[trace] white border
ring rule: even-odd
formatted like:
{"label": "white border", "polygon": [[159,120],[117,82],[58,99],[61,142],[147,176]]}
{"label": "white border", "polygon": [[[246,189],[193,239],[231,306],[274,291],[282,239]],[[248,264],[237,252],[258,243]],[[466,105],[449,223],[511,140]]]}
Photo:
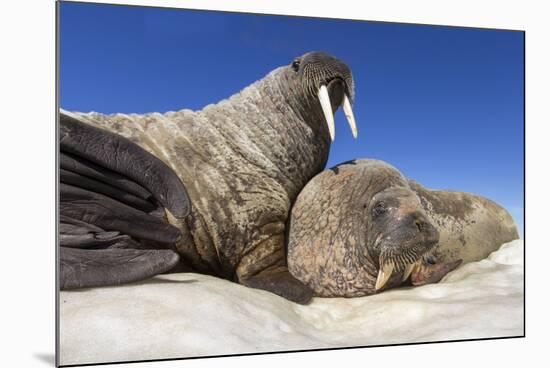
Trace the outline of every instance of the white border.
{"label": "white border", "polygon": [[[526,231],[527,259],[527,338],[521,339],[332,351],[132,364],[124,367],[206,367],[223,365],[228,367],[291,366],[333,367],[346,365],[448,367],[481,366],[515,367],[547,360],[543,350],[548,344],[548,278],[546,274],[550,245],[546,234],[549,204],[548,156],[548,120],[550,50],[548,43],[547,11],[543,8],[544,1],[386,1],[310,1],[226,0],[222,3],[216,0],[160,1],[108,1],[115,3],[299,15],[497,28],[523,29],[527,31],[527,198]],[[2,366],[52,366],[51,359],[54,352],[54,252],[54,102],[54,2],[50,0],[24,1],[12,0],[1,4],[0,19],[1,51],[0,55],[1,125],[0,159],[1,207],[0,214],[2,291],[0,321],[2,336]]]}

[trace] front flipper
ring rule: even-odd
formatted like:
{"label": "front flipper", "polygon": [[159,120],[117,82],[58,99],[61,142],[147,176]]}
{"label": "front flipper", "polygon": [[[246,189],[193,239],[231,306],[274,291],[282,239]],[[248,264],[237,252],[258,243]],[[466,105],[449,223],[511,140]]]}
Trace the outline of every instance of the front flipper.
{"label": "front flipper", "polygon": [[151,201],[137,197],[132,194],[113,186],[61,168],[60,171],[60,181],[67,184],[105,195],[139,210],[148,213],[155,210],[156,206]]}
{"label": "front flipper", "polygon": [[181,235],[178,229],[164,221],[147,213],[138,210],[121,202],[119,202],[107,196],[67,184],[61,183],[60,188],[60,214],[66,217],[74,219],[97,226],[102,229],[110,231],[117,231],[135,238],[155,241],[168,244],[174,243],[179,239]]}
{"label": "front flipper", "polygon": [[253,250],[249,251],[242,259],[236,271],[237,278],[240,284],[247,286],[268,291],[294,302],[301,304],[307,304],[311,299],[313,295],[313,291],[300,281],[290,274],[287,266],[284,245],[284,237],[281,233],[272,236],[256,246]]}
{"label": "front flipper", "polygon": [[118,285],[142,280],[167,271],[174,267],[179,261],[178,254],[170,250],[147,250],[125,249],[103,249],[99,250],[79,249],[60,247],[60,285],[61,289]]}
{"label": "front flipper", "polygon": [[59,245],[63,247],[87,249],[98,249],[110,247],[125,248],[139,248],[139,245],[134,241],[128,235],[122,234],[118,231],[106,231],[94,225],[76,219],[61,215],[59,227]]}
{"label": "front flipper", "polygon": [[439,263],[431,264],[433,263],[424,262],[417,268],[411,273],[410,280],[413,286],[417,286],[439,282],[444,276],[450,272],[458,267],[462,263],[462,259],[451,262],[443,263]]}
{"label": "front flipper", "polygon": [[61,169],[67,170],[117,188],[127,193],[143,199],[150,200],[153,196],[149,191],[134,181],[117,173],[95,164],[92,162],[76,156],[61,152],[60,157],[60,165]]}
{"label": "front flipper", "polygon": [[300,281],[291,275],[287,267],[281,267],[283,266],[272,269],[268,269],[241,282],[243,284],[250,287],[265,290],[273,293],[291,301],[301,304],[308,304],[313,296],[313,291]]}
{"label": "front flipper", "polygon": [[[63,153],[94,163],[97,167],[101,167],[132,180],[148,190],[161,205],[167,209],[177,218],[183,218],[190,213],[190,202],[184,185],[172,169],[159,159],[128,139],[115,133],[89,125],[73,114],[62,110],[60,114],[59,126],[60,130],[60,148]],[[61,163],[64,170],[71,170],[67,165],[69,160],[65,159]]]}
{"label": "front flipper", "polygon": [[185,187],[174,171],[170,167],[135,143],[118,134],[90,125],[86,118],[61,110],[59,123],[60,135],[60,162],[59,209],[60,283],[61,289],[113,285],[141,280],[173,269],[179,262],[179,255],[171,249],[175,249],[175,244],[181,237],[181,231],[167,222],[167,214],[173,215],[176,219],[181,220],[190,213],[191,205]]}

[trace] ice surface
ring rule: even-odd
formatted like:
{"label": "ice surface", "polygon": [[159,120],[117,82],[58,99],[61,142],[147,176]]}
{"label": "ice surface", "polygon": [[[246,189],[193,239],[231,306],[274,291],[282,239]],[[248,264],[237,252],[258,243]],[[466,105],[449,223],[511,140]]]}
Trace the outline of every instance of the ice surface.
{"label": "ice surface", "polygon": [[447,275],[440,283],[421,287],[394,289],[377,295],[353,299],[335,298],[315,298],[310,305],[300,306],[269,293],[244,287],[240,285],[205,275],[186,273],[159,276],[144,282],[120,287],[109,287],[62,292],[60,298],[60,332],[61,364],[79,364],[99,362],[152,359],[335,347],[509,336],[523,335],[523,240],[518,240],[504,245],[485,260],[464,265]]}

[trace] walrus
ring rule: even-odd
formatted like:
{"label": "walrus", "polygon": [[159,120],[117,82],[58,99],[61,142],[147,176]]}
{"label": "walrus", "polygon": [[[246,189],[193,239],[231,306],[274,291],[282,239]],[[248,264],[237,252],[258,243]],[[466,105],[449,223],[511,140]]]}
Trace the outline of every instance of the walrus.
{"label": "walrus", "polygon": [[288,266],[291,274],[312,289],[315,295],[325,297],[355,297],[368,295],[401,285],[420,285],[439,281],[444,275],[464,262],[482,260],[502,244],[518,238],[518,232],[513,220],[506,210],[494,202],[479,196],[462,192],[426,189],[416,182],[405,177],[394,167],[382,161],[371,159],[358,159],[338,165],[315,176],[303,189],[292,208],[288,229]]}
{"label": "walrus", "polygon": [[143,279],[162,272],[186,270],[219,276],[255,288],[266,290],[298,303],[308,303],[313,292],[288,272],[285,251],[285,228],[291,205],[304,185],[325,167],[331,142],[335,137],[334,113],[341,105],[354,136],[357,130],[352,108],[354,97],[354,82],[349,67],[337,58],[322,52],[309,52],[276,69],[229,98],[195,111],[185,109],[175,112],[140,114],[106,114],[60,111],[60,283],[62,289],[119,284]]}

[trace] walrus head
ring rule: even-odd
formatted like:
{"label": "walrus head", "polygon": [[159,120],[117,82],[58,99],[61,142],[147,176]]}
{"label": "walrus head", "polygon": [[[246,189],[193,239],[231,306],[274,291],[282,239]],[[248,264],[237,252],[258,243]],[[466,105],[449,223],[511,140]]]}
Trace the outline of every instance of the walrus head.
{"label": "walrus head", "polygon": [[283,92],[285,102],[300,116],[302,121],[306,122],[314,132],[325,134],[333,141],[335,136],[334,114],[341,105],[354,137],[357,137],[357,129],[352,107],[354,96],[354,84],[351,72],[347,65],[335,57],[323,52],[309,52],[301,56],[295,58],[287,65],[276,69],[270,74],[273,78],[270,83],[274,81]]}
{"label": "walrus head", "polygon": [[354,85],[351,72],[347,65],[331,55],[321,52],[309,52],[293,60],[290,66],[293,72],[291,79],[295,87],[302,91],[302,96],[311,101],[312,99],[320,104],[330,134],[331,140],[334,140],[335,130],[333,113],[342,105],[347,120],[354,137],[357,137],[357,129],[353,112],[351,108],[354,96]]}
{"label": "walrus head", "polygon": [[298,196],[291,213],[288,248],[288,265],[292,274],[311,288],[318,296],[342,296],[349,297],[367,295],[399,284],[410,276],[439,241],[438,231],[429,221],[415,192],[411,190],[405,177],[397,170],[384,162],[375,160],[356,160],[325,171],[313,178]]}
{"label": "walrus head", "polygon": [[394,272],[403,273],[402,280],[407,279],[415,267],[422,263],[422,257],[437,244],[439,237],[438,231],[429,221],[416,194],[409,187],[396,185],[384,189],[365,201],[368,230],[367,242],[370,246],[368,250],[373,260],[378,263],[378,274],[374,290],[382,289]]}

